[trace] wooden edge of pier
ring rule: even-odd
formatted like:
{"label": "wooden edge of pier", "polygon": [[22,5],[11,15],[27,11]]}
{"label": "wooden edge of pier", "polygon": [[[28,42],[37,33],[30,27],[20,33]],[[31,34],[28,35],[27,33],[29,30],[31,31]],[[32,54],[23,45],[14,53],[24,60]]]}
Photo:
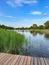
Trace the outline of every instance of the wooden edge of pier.
{"label": "wooden edge of pier", "polygon": [[45,58],[33,57],[20,55],[9,54],[5,53],[0,53],[0,65],[49,65],[49,58]]}

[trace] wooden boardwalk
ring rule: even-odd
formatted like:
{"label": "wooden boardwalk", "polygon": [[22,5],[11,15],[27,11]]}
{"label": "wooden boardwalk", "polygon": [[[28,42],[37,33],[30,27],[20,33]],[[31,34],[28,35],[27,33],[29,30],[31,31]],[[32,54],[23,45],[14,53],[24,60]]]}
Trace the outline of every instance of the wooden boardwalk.
{"label": "wooden boardwalk", "polygon": [[10,54],[0,53],[0,65],[49,65],[49,59],[47,58],[42,58],[34,57],[26,56],[18,55],[14,55]]}

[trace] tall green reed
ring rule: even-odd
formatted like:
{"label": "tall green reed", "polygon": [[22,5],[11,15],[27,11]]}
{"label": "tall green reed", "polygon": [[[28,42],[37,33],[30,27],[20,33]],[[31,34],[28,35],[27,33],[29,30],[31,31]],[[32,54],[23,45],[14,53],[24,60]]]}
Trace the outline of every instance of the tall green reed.
{"label": "tall green reed", "polygon": [[0,29],[0,52],[4,52],[8,53],[19,54],[21,53],[21,49],[24,43],[25,39],[24,35],[21,34],[16,32],[3,29]]}

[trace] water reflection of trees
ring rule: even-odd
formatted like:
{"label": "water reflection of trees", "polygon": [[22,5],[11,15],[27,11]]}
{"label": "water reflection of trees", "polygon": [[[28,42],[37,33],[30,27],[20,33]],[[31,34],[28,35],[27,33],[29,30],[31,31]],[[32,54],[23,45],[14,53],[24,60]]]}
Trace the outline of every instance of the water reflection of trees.
{"label": "water reflection of trees", "polygon": [[34,36],[36,36],[38,34],[42,35],[44,34],[40,31],[30,31],[30,33]]}
{"label": "water reflection of trees", "polygon": [[18,32],[24,32],[24,30],[18,30]]}
{"label": "water reflection of trees", "polygon": [[36,34],[38,33],[34,31],[30,31],[30,33],[34,36],[38,35]]}
{"label": "water reflection of trees", "polygon": [[49,34],[46,34],[43,36],[47,39],[49,39]]}

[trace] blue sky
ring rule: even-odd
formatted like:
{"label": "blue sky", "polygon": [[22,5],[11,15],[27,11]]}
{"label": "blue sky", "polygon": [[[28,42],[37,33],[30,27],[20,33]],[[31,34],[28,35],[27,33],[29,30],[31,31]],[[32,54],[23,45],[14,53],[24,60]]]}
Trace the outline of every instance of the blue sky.
{"label": "blue sky", "polygon": [[15,27],[28,27],[34,24],[34,23],[38,25],[44,24],[48,19],[49,21],[49,0],[0,0],[0,24],[2,24]]}

